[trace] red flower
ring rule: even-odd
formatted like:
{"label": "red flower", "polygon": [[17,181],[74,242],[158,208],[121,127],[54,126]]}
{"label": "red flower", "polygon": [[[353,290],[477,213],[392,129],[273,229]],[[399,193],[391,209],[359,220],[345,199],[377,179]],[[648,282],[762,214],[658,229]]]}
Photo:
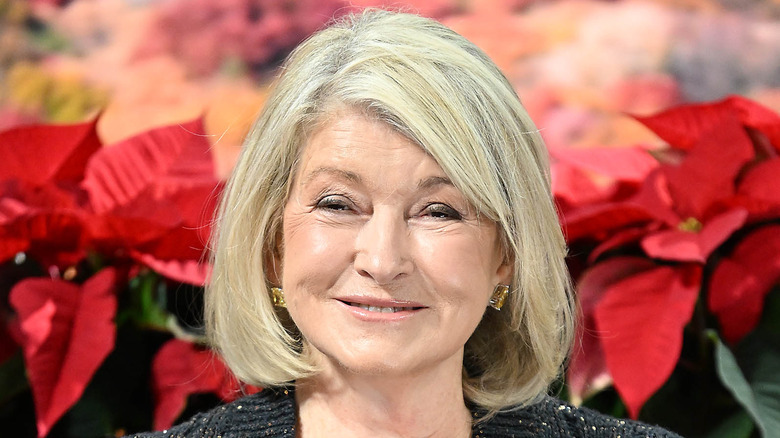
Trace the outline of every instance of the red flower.
{"label": "red flower", "polygon": [[[553,165],[553,188],[562,215],[561,219],[567,239],[571,242],[583,239],[603,241],[621,230],[643,227],[654,218],[648,208],[632,199],[640,189],[644,181],[658,166],[657,161],[645,150],[638,148],[616,148],[612,149],[597,149],[553,151],[552,156],[557,160]],[[598,175],[598,184],[594,179],[593,174]],[[598,249],[593,252],[602,252]]]}
{"label": "red flower", "polygon": [[165,344],[158,352],[152,365],[153,383],[157,401],[154,414],[154,427],[158,430],[168,429],[181,413],[186,405],[187,398],[190,394],[201,393],[214,393],[227,402],[246,394],[257,392],[258,388],[251,386],[241,386],[218,357],[210,350],[199,348],[190,342],[174,339]]}
{"label": "red flower", "polygon": [[740,206],[750,212],[751,221],[756,222],[780,218],[780,181],[780,156],[757,163],[746,171],[738,182],[737,193],[731,201],[735,206]]}
{"label": "red flower", "polygon": [[83,226],[85,220],[83,208],[84,194],[78,187],[89,157],[101,147],[95,128],[96,121],[68,126],[47,126],[39,125],[16,128],[0,133],[0,185],[0,262],[23,250],[45,264],[66,265],[73,264],[84,256],[86,241]]}
{"label": "red flower", "polygon": [[66,281],[45,279],[27,279],[16,284],[12,290],[9,299],[18,316],[23,352],[36,409],[38,436],[43,437],[66,411],[78,400],[95,372],[114,347],[115,337],[114,317],[117,303],[114,293],[115,271],[108,267],[79,286]]}
{"label": "red flower", "polygon": [[711,253],[731,235],[745,223],[748,213],[742,209],[734,209],[713,217],[703,225],[693,218],[679,224],[677,229],[668,229],[649,233],[643,238],[641,243],[642,247],[649,256],[661,259],[698,262],[704,264]]}
{"label": "red flower", "polygon": [[[780,116],[741,97],[732,97],[718,103],[682,106],[655,116],[637,118],[669,143],[671,147],[685,152],[682,161],[676,164],[663,164],[655,189],[640,200],[669,228],[647,235],[641,245],[650,256],[669,260],[705,262],[709,254],[745,223],[780,215],[780,196],[772,188],[780,184],[776,159],[759,163],[769,157],[776,157],[780,147]],[[657,208],[665,203],[667,208]]]}
{"label": "red flower", "polygon": [[0,162],[0,180],[13,179],[26,182],[36,187],[52,183],[56,184],[65,183],[75,184],[81,180],[89,157],[101,147],[95,129],[96,121],[73,125],[36,125],[16,128],[0,133],[0,152],[4,158]]}
{"label": "red flower", "polygon": [[127,251],[132,257],[157,269],[160,273],[182,281],[198,284],[205,283],[205,269],[184,266],[200,263],[208,237],[219,186],[215,177],[209,143],[200,120],[187,123],[156,129],[105,148],[94,155],[87,167],[82,185],[88,195],[93,217],[90,232],[94,244],[104,252]]}
{"label": "red flower", "polygon": [[780,116],[766,108],[741,96],[732,96],[719,102],[702,104],[682,105],[656,115],[645,117],[635,117],[672,147],[683,150],[688,150],[716,130],[724,118],[733,118],[746,127],[763,133],[776,150],[780,152]]}
{"label": "red flower", "polygon": [[596,265],[584,272],[577,282],[577,290],[581,312],[583,317],[580,323],[580,332],[573,350],[570,365],[567,371],[567,382],[572,396],[579,401],[596,392],[612,382],[605,359],[602,344],[603,334],[598,329],[595,318],[596,305],[601,301],[606,291],[614,284],[637,273],[645,271],[655,267],[654,263],[646,259],[637,257],[614,257]]}
{"label": "red flower", "polygon": [[[780,175],[774,160],[756,164],[757,160],[777,155],[775,148],[762,146],[761,139],[780,140],[780,118],[764,108],[740,98],[735,97],[715,104],[679,107],[656,116],[639,119],[681,152],[676,154],[658,152],[667,161],[654,170],[637,149],[613,152],[614,157],[608,158],[603,150],[585,150],[553,153],[560,162],[607,177],[612,184],[601,190],[601,198],[578,178],[572,178],[570,169],[564,181],[573,181],[578,187],[556,185],[556,195],[562,202],[564,228],[570,241],[586,238],[598,240],[602,246],[594,250],[595,256],[617,246],[640,241],[644,250],[652,257],[670,260],[705,262],[709,254],[745,223],[780,215],[779,195],[770,188],[780,184]],[[575,201],[577,190],[586,186],[584,198],[590,202],[579,203]],[[642,177],[644,181],[641,186],[637,183]]]}
{"label": "red flower", "polygon": [[731,343],[736,343],[748,333],[754,329],[761,315],[765,296],[771,291],[772,287],[780,282],[780,225],[771,225],[756,230],[741,241],[730,256],[721,260],[713,273],[709,288],[708,307],[719,319],[723,337]]}
{"label": "red flower", "polygon": [[745,165],[756,156],[751,141],[740,124],[733,118],[723,117],[718,126],[691,147],[678,165],[664,164],[656,175],[651,176],[658,183],[647,185],[648,192],[637,198],[637,202],[644,205],[665,227],[644,237],[641,246],[651,257],[672,260],[704,263],[709,254],[745,223],[748,214],[741,207],[729,207],[729,201],[736,193],[735,181]]}
{"label": "red flower", "polygon": [[0,262],[22,251],[45,265],[53,264],[61,267],[75,264],[84,258],[90,248],[110,257],[131,257],[174,279],[200,285],[204,284],[208,269],[201,263],[220,186],[215,176],[209,143],[199,119],[188,123],[156,129],[108,147],[102,147],[95,131],[95,121],[72,126],[36,126],[13,129],[0,134],[0,151],[7,158],[0,163]]}
{"label": "red flower", "polygon": [[[780,118],[772,112],[736,96],[714,104],[682,106],[652,117],[638,118],[670,143],[670,148],[652,152],[659,160],[657,167],[645,162],[642,151],[616,152],[614,157],[606,156],[604,150],[555,151],[557,176],[556,195],[562,209],[564,227],[571,246],[586,249],[586,268],[578,284],[578,295],[583,307],[585,332],[572,360],[568,375],[574,397],[587,396],[588,386],[598,384],[607,368],[632,417],[636,417],[645,401],[669,378],[680,356],[683,332],[700,293],[702,266],[720,259],[711,257],[738,229],[780,217],[780,147]],[[754,328],[762,310],[765,294],[780,280],[780,228],[770,225],[748,236],[728,258],[721,260],[709,282],[709,309],[718,317],[726,339],[736,341]],[[654,266],[652,258],[679,263],[671,266]],[[649,259],[625,257],[643,251]],[[579,189],[584,187],[584,194],[577,199]],[[597,179],[585,180],[595,172]]]}
{"label": "red flower", "polygon": [[610,286],[596,306],[594,314],[607,364],[617,389],[625,403],[632,418],[637,418],[640,409],[647,399],[660,388],[673,371],[681,352],[683,329],[690,319],[699,293],[701,268],[697,266],[687,266],[678,269],[662,266],[628,277]]}
{"label": "red flower", "polygon": [[636,418],[643,404],[670,376],[679,357],[682,345],[682,330],[689,320],[698,295],[700,283],[700,268],[694,266],[675,268],[658,266],[646,259],[635,257],[613,257],[586,270],[576,285],[584,318],[579,342],[575,347],[567,378],[573,395],[578,400],[608,384],[610,377],[627,406],[631,417]]}

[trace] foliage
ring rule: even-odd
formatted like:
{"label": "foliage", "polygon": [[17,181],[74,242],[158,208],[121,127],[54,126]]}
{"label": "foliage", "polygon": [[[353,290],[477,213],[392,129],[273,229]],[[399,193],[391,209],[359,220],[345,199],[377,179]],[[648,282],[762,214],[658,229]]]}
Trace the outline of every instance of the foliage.
{"label": "foliage", "polygon": [[[174,420],[185,404],[187,392],[216,391],[226,400],[239,394],[237,382],[231,381],[223,366],[190,342],[183,347],[170,339],[170,332],[190,340],[197,340],[198,332],[188,333],[186,326],[198,326],[199,313],[185,307],[200,295],[208,267],[201,262],[216,198],[221,186],[214,176],[210,148],[200,120],[153,130],[113,145],[102,145],[95,130],[97,121],[67,126],[43,125],[16,128],[0,133],[0,150],[5,158],[0,164],[0,258],[2,264],[2,330],[8,333],[0,339],[0,361],[7,377],[0,388],[0,413],[5,419],[20,415],[31,391],[38,435],[90,436],[97,431],[113,435],[118,428],[151,428],[150,414],[127,406],[151,407],[151,392],[127,387],[152,379],[156,399],[155,424],[162,427]],[[79,430],[89,409],[95,409],[91,427]],[[182,322],[172,315],[177,306],[185,306]],[[23,422],[16,421],[19,436],[30,435]],[[173,375],[181,385],[167,385]],[[130,361],[136,369],[130,370],[123,361]]]}
{"label": "foliage", "polygon": [[[684,106],[638,120],[669,144],[661,148],[629,147],[613,149],[554,150],[554,190],[572,252],[570,263],[581,305],[584,327],[567,371],[563,396],[614,415],[625,415],[660,424],[689,436],[766,436],[780,424],[780,378],[775,371],[780,363],[780,156],[780,117],[746,99],[734,97],[716,103]],[[0,319],[0,414],[12,436],[99,436],[166,427],[196,411],[256,390],[234,381],[220,360],[201,345],[202,287],[209,273],[203,254],[220,185],[214,176],[210,148],[200,121],[159,128],[111,145],[102,145],[93,121],[69,126],[43,125],[21,127],[0,133]]]}
{"label": "foliage", "polygon": [[[563,226],[573,253],[570,263],[584,314],[583,330],[567,373],[569,394],[575,402],[593,396],[587,404],[616,406],[620,413],[623,405],[631,417],[661,423],[687,436],[718,436],[728,430],[727,436],[750,436],[755,425],[762,436],[769,436],[780,416],[777,372],[767,372],[780,350],[777,305],[780,274],[780,116],[746,99],[735,96],[716,103],[681,106],[653,116],[636,118],[669,144],[665,147],[555,151],[555,192],[561,208]],[[615,392],[601,391],[611,385]],[[615,391],[623,404],[616,403]]]}

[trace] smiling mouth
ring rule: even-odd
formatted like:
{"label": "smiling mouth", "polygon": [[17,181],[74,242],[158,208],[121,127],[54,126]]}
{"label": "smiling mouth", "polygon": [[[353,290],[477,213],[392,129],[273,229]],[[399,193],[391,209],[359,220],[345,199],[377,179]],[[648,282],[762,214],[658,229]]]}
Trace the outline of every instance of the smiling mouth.
{"label": "smiling mouth", "polygon": [[371,312],[384,313],[395,313],[403,311],[409,311],[418,310],[424,308],[421,306],[413,306],[391,307],[376,306],[372,305],[339,300],[345,304],[353,307],[357,307]]}

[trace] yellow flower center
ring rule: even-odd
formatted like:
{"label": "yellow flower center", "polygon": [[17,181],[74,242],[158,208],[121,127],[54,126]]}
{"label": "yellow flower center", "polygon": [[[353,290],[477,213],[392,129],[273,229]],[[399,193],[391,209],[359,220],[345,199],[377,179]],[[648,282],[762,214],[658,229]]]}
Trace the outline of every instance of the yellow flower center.
{"label": "yellow flower center", "polygon": [[703,225],[700,221],[693,217],[689,217],[684,221],[677,225],[680,231],[691,232],[695,233],[701,231]]}

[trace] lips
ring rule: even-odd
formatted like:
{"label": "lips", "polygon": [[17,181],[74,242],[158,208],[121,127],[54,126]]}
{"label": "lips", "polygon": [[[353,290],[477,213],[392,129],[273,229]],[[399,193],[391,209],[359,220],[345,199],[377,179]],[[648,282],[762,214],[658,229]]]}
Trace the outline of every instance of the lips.
{"label": "lips", "polygon": [[365,310],[365,311],[379,313],[394,313],[418,310],[425,308],[422,304],[410,301],[381,299],[369,297],[346,297],[336,299],[349,306]]}
{"label": "lips", "polygon": [[348,305],[358,307],[371,312],[390,313],[394,313],[406,310],[413,310],[416,308],[404,307],[387,307],[371,306],[363,304],[347,303]]}

